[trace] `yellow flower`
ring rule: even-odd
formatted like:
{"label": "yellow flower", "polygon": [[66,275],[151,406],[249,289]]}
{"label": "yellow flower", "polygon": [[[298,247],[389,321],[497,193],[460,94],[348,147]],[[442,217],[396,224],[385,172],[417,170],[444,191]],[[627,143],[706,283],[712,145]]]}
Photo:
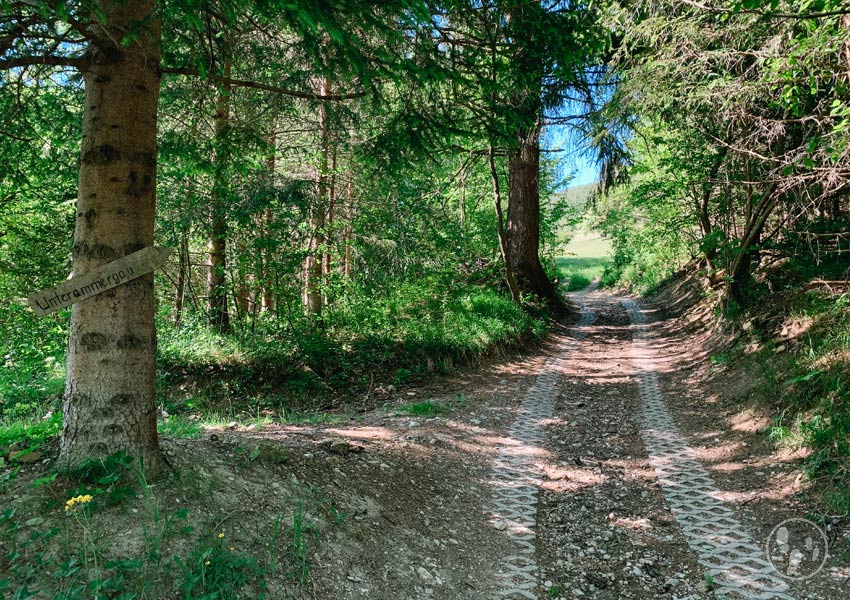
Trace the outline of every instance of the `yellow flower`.
{"label": "yellow flower", "polygon": [[76,510],[75,506],[79,504],[83,504],[91,502],[93,498],[91,495],[87,494],[85,495],[81,495],[71,498],[65,502],[65,511]]}
{"label": "yellow flower", "polygon": [[229,549],[232,551],[236,550],[234,549],[236,548],[231,546]]}
{"label": "yellow flower", "polygon": [[206,561],[205,561],[204,565],[205,563],[205,567],[206,566],[210,565],[210,561],[208,560]]}
{"label": "yellow flower", "polygon": [[225,536],[224,532],[220,532],[218,535],[218,538],[221,539],[225,537]]}

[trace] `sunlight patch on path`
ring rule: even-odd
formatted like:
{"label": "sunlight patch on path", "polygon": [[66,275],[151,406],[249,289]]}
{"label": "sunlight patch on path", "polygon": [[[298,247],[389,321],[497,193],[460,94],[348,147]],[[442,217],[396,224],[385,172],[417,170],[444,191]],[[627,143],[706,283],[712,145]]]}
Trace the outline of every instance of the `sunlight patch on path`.
{"label": "sunlight patch on path", "polygon": [[[527,598],[537,600],[538,569],[535,546],[538,490],[545,474],[541,461],[546,454],[542,446],[546,425],[552,416],[558,391],[560,364],[578,345],[585,335],[582,329],[595,321],[595,314],[583,304],[574,335],[563,343],[556,354],[547,360],[522,402],[508,436],[496,459],[492,473],[493,498],[490,516],[490,523],[507,536],[513,548],[498,567],[498,589],[496,598],[503,599]],[[579,295],[575,297],[580,303],[583,298]]]}
{"label": "sunlight patch on path", "polygon": [[690,545],[714,581],[716,597],[755,600],[794,600],[787,592],[788,586],[765,558],[763,548],[753,540],[728,506],[721,500],[722,494],[691,448],[687,446],[673,421],[662,395],[643,313],[633,300],[621,300],[633,325],[632,355],[637,372],[638,386],[643,406],[641,421],[642,437],[666,498]]}

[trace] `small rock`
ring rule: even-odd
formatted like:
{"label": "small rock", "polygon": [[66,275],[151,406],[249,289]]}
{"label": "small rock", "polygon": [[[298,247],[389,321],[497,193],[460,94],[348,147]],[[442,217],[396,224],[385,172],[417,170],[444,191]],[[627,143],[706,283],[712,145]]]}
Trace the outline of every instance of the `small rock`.
{"label": "small rock", "polygon": [[421,566],[416,570],[420,578],[424,581],[429,582],[433,580],[433,577],[428,570]]}
{"label": "small rock", "polygon": [[12,453],[9,458],[12,460],[24,463],[31,463],[36,462],[42,458],[43,453],[39,451],[35,451],[29,452],[26,450],[16,452]]}
{"label": "small rock", "polygon": [[344,440],[326,440],[320,443],[324,447],[329,451],[335,454],[346,456],[350,453],[358,453],[363,452],[364,448],[363,446],[357,445]]}

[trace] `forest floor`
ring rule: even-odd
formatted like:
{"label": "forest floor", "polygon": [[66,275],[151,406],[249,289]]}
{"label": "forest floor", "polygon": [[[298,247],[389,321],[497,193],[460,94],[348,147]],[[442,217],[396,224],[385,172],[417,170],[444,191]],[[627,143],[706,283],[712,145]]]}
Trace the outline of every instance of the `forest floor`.
{"label": "forest floor", "polygon": [[[225,442],[245,444],[245,438],[275,440],[293,454],[290,466],[300,479],[315,484],[353,518],[327,534],[315,556],[308,598],[405,598],[706,598],[723,595],[723,578],[703,565],[665,496],[642,439],[641,400],[631,348],[633,333],[620,297],[601,290],[578,295],[595,321],[565,328],[536,350],[395,393],[394,400],[343,425],[286,427],[254,433],[221,433]],[[766,418],[734,402],[729,386],[746,374],[729,372],[726,381],[715,381],[698,365],[709,364],[682,323],[649,309],[660,387],[683,439],[713,479],[712,495],[726,504],[760,551],[780,521],[817,514],[817,500],[807,495],[797,456],[776,450],[764,435]],[[835,555],[816,576],[788,586],[777,576],[765,589],[778,590],[776,597],[843,599],[850,595],[850,569]],[[514,425],[528,397],[553,384],[552,415],[538,415],[535,424],[543,435],[529,444]],[[497,504],[500,488],[529,484],[539,487],[537,497],[520,498],[519,505],[538,505],[529,528],[535,533],[511,531],[524,526],[521,514]],[[534,550],[521,565],[537,566],[534,586],[525,586],[515,556],[528,548],[529,538]],[[507,454],[529,456],[530,471],[514,463],[506,475],[493,468]],[[829,532],[836,549],[843,537],[840,522]],[[728,597],[757,597],[748,590]],[[547,370],[557,377],[540,381]],[[317,473],[314,464],[329,465]]]}
{"label": "forest floor", "polygon": [[[831,554],[819,572],[804,580],[783,579],[766,566],[763,549],[781,521],[820,514],[820,504],[801,474],[800,456],[776,449],[765,436],[766,416],[736,402],[736,388],[746,384],[746,373],[712,369],[696,334],[683,319],[645,305],[642,315],[649,322],[639,340],[620,295],[592,288],[572,297],[583,308],[577,322],[555,331],[545,343],[533,349],[408,388],[393,390],[383,404],[337,422],[252,428],[237,425],[206,431],[202,440],[163,438],[163,446],[175,474],[132,499],[101,510],[108,527],[85,529],[104,559],[142,555],[153,542],[165,557],[184,556],[180,569],[159,568],[149,576],[150,598],[194,597],[175,590],[192,579],[193,560],[202,567],[220,558],[215,549],[258,556],[270,598],[401,599],[595,598],[604,599],[797,598],[842,599],[850,597],[850,568],[840,550],[848,534],[847,521],[820,522],[829,541]],[[28,526],[44,521],[25,512],[35,496],[52,493],[59,509],[69,493],[52,484],[35,492],[27,487],[47,467],[35,466],[8,490],[3,504],[21,509]],[[655,386],[672,418],[673,429],[667,430],[646,415],[647,392]],[[180,537],[164,515],[173,515],[210,534],[207,543]],[[815,556],[797,560],[803,576],[821,565]],[[687,448],[687,455],[660,452],[658,443]],[[786,549],[796,543],[793,527]]]}

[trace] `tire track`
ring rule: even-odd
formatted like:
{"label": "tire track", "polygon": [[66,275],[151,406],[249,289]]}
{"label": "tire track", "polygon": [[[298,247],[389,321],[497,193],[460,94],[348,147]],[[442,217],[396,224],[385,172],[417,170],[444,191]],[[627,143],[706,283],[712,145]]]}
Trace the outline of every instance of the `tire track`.
{"label": "tire track", "polygon": [[[580,304],[580,316],[574,328],[573,336],[565,339],[556,354],[547,359],[523,400],[508,435],[508,440],[502,447],[492,469],[492,484],[494,488],[490,518],[491,524],[507,536],[513,549],[511,554],[505,558],[497,575],[498,579],[496,598],[503,599],[527,598],[537,600],[538,570],[535,547],[538,491],[543,475],[540,456],[544,454],[543,443],[545,432],[545,421],[552,416],[561,372],[560,364],[578,345],[586,335],[582,329],[595,322],[595,313],[584,305],[584,292],[575,297]],[[593,290],[593,284],[584,291]]]}
{"label": "tire track", "polygon": [[653,359],[653,351],[647,335],[648,328],[643,314],[633,300],[621,300],[631,320],[633,333],[632,356],[637,372],[638,387],[643,406],[641,417],[642,438],[667,500],[692,549],[715,583],[716,597],[752,600],[795,600],[788,593],[789,587],[765,558],[763,548],[755,542],[728,506],[718,498],[720,491],[680,434],[664,401]]}

